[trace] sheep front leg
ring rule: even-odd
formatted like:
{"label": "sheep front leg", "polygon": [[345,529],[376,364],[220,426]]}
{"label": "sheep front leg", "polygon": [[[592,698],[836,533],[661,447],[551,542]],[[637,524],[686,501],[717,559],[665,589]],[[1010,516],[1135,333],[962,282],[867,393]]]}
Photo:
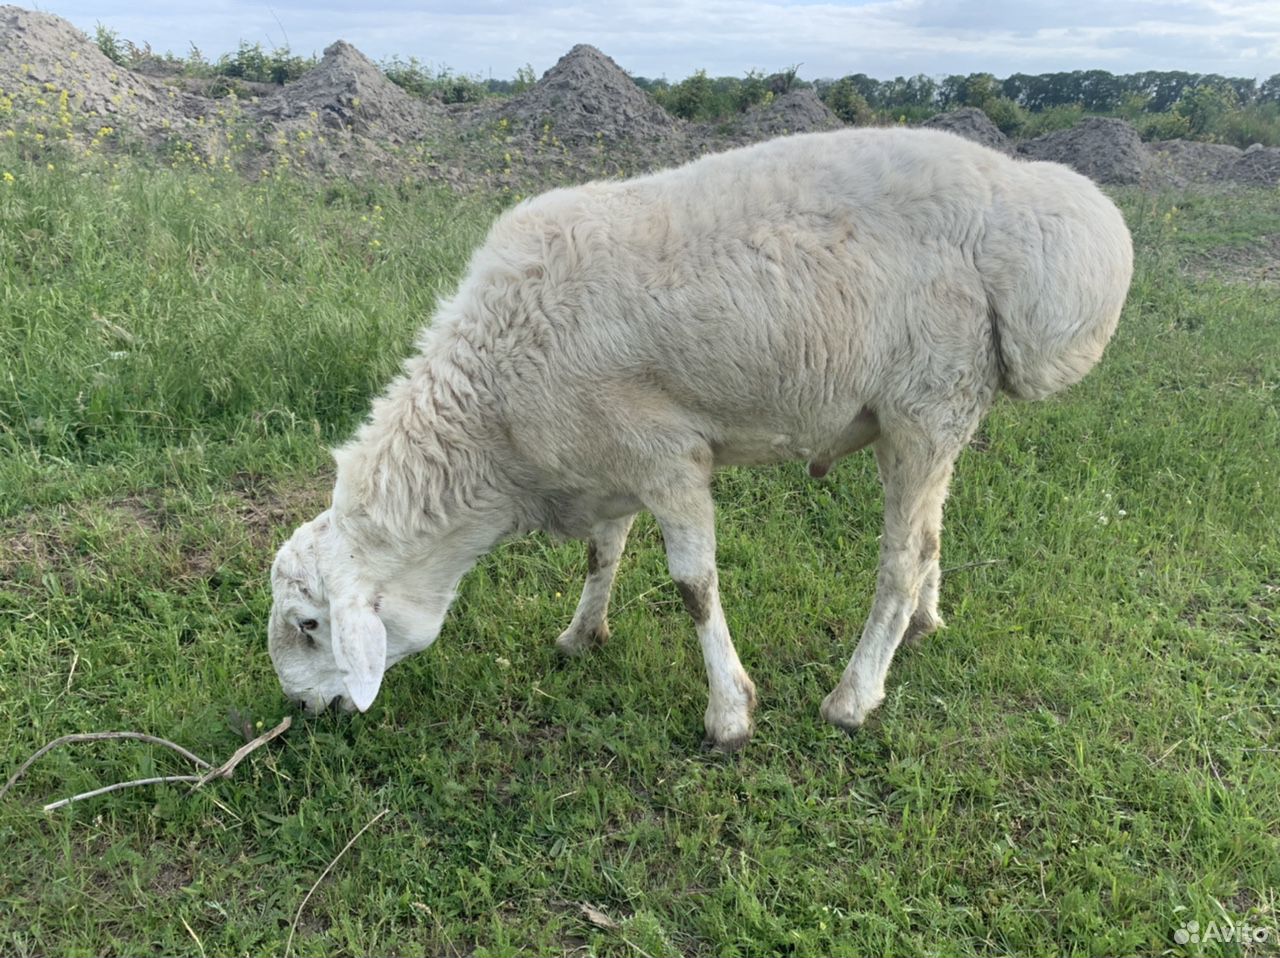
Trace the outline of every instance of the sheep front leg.
{"label": "sheep front leg", "polygon": [[826,721],[850,732],[862,725],[867,715],[883,701],[885,679],[895,651],[910,627],[915,638],[941,625],[936,609],[941,518],[951,472],[958,449],[940,448],[923,437],[895,441],[886,437],[876,444],[876,453],[885,495],[885,518],[875,598],[858,645],[837,686],[822,703],[821,714]]}
{"label": "sheep front leg", "polygon": [[556,640],[557,650],[568,656],[576,656],[604,642],[610,635],[607,619],[607,611],[618,564],[635,515],[600,523],[594,527],[587,543],[588,573],[580,600],[570,625]]}
{"label": "sheep front leg", "polygon": [[694,621],[702,650],[709,684],[709,702],[704,717],[707,745],[722,751],[734,751],[745,745],[753,731],[752,713],[756,700],[754,685],[743,668],[731,639],[719,597],[715,550],[714,509],[709,490],[703,488],[683,502],[652,510],[662,530],[671,574],[680,593],[685,609]]}

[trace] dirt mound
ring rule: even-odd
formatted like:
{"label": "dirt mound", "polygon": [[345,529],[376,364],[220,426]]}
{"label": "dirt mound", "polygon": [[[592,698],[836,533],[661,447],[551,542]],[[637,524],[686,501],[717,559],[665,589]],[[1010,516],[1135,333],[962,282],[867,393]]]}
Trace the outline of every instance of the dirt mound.
{"label": "dirt mound", "polygon": [[678,121],[664,110],[647,94],[611,59],[592,46],[581,44],[572,48],[529,90],[506,101],[497,112],[515,128],[530,131],[539,131],[549,122],[554,136],[565,143],[583,143],[601,138],[611,141],[656,139],[677,131]]}
{"label": "dirt mound", "polygon": [[325,128],[379,137],[395,144],[422,137],[434,127],[442,111],[427,101],[413,97],[388,79],[376,65],[349,43],[339,40],[325,49],[321,62],[298,79],[282,88],[278,95],[262,98],[256,109],[265,118],[276,120],[315,119]]}
{"label": "dirt mound", "polygon": [[1125,121],[1112,118],[1088,117],[1074,127],[1049,133],[1018,145],[1018,152],[1037,160],[1046,160],[1065,164],[1100,183],[1111,184],[1138,184],[1150,170],[1150,157],[1136,130]]}
{"label": "dirt mound", "polygon": [[1227,185],[1235,183],[1251,186],[1273,187],[1280,185],[1280,149],[1255,144],[1244,150],[1231,145],[1182,140],[1168,140],[1147,144],[1149,165],[1143,181],[1152,187],[1175,187]]}
{"label": "dirt mound", "polygon": [[838,116],[823,103],[814,90],[805,88],[787,92],[773,98],[767,103],[748,112],[734,125],[742,132],[754,138],[762,138],[796,133],[811,132],[834,129],[845,126]]}
{"label": "dirt mound", "polygon": [[[771,101],[726,123],[692,124],[669,115],[611,59],[587,44],[573,47],[527,93],[449,108],[413,96],[390,82],[376,65],[345,41],[334,42],[314,68],[286,87],[236,83],[237,96],[220,96],[227,86],[176,74],[172,64],[153,58],[132,71],[110,61],[86,35],[58,16],[0,5],[0,106],[11,134],[33,145],[69,142],[89,153],[114,149],[125,143],[154,152],[168,163],[236,170],[255,176],[288,168],[335,176],[366,174],[436,179],[463,189],[478,187],[519,193],[592,178],[622,176],[681,163],[696,156],[779,135],[837,128],[843,125],[811,89],[785,91],[795,77],[781,74],[768,78]],[[1255,146],[1246,149],[1174,140],[1145,147],[1132,127],[1120,120],[1090,117],[1072,129],[1054,132],[1017,146],[1022,155],[1065,163],[1103,183],[1141,183],[1146,186],[1280,185],[1280,149]],[[950,131],[1008,153],[1013,147],[981,110],[967,108],[931,118],[925,125]]]}
{"label": "dirt mound", "polygon": [[1232,168],[1242,155],[1240,150],[1233,146],[1181,140],[1170,140],[1148,144],[1150,160],[1150,173],[1153,183],[1164,186],[1183,187],[1188,185],[1219,182],[1230,177]]}
{"label": "dirt mound", "polygon": [[67,21],[52,15],[7,5],[0,7],[0,88],[19,101],[20,108],[37,127],[47,120],[61,127],[73,126],[69,118],[89,113],[104,117],[102,125],[115,126],[118,120],[127,119],[130,127],[145,134],[186,121],[186,117],[206,112],[203,108],[146,77],[134,73],[110,61],[91,40]]}
{"label": "dirt mound", "polygon": [[1229,178],[1242,183],[1259,186],[1280,186],[1280,148],[1272,147],[1265,147],[1260,144],[1253,144],[1242,152],[1230,169]]}
{"label": "dirt mound", "polygon": [[965,107],[960,109],[931,117],[922,124],[924,127],[944,130],[1006,153],[1012,152],[1012,146],[1008,139],[981,109],[970,107]]}

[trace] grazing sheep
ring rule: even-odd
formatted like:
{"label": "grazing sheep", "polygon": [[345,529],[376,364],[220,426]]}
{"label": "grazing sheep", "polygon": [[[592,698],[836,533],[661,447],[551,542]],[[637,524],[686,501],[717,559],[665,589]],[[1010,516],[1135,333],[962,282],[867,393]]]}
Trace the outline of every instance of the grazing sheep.
{"label": "grazing sheep", "polygon": [[886,501],[875,601],[850,663],[820,709],[825,720],[851,731],[883,700],[886,673],[899,642],[937,630],[941,515],[953,464],[1000,388],[1018,398],[1040,398],[1076,382],[1097,362],[1117,322],[1132,273],[1131,240],[1119,212],[1089,180],[1055,164],[1017,161],[941,131],[867,129],[790,137],[707,157],[680,168],[637,179],[556,190],[521,204],[498,220],[460,283],[353,441],[336,451],[337,477],[331,508],[297,530],[275,558],[268,647],[286,695],[317,711],[334,700],[365,711],[374,700],[386,668],[434,642],[461,576],[502,539],[537,529],[588,540],[588,576],[575,616],[556,644],[565,654],[579,654],[608,635],[605,610],[633,514],[647,508],[662,528],[672,577],[697,628],[711,688],[704,726],[712,746],[736,749],[751,735],[755,692],[730,639],[718,593],[711,474],[716,467],[800,459],[819,477],[840,457],[873,443]]}

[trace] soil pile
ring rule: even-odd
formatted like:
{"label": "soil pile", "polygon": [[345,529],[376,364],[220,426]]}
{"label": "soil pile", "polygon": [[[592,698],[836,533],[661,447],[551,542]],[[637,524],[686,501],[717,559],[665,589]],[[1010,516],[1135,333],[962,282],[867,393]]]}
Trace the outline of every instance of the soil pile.
{"label": "soil pile", "polygon": [[510,99],[499,108],[496,115],[506,120],[517,130],[540,133],[549,123],[549,132],[563,143],[593,142],[601,138],[608,141],[647,141],[670,136],[678,130],[679,122],[636,85],[614,61],[592,46],[581,44],[572,48],[529,90]]}
{"label": "soil pile", "polygon": [[774,97],[768,103],[753,109],[744,115],[735,125],[735,131],[745,134],[752,139],[761,139],[794,133],[813,132],[840,128],[845,124],[822,101],[814,90],[805,88],[790,91]]}
{"label": "soil pile", "polygon": [[339,40],[325,49],[322,61],[297,80],[282,87],[277,95],[261,98],[255,109],[265,119],[280,121],[297,120],[317,120],[324,129],[350,132],[396,144],[420,138],[439,128],[442,110],[433,103],[410,95],[390,81],[375,64],[349,43]]}
{"label": "soil pile", "polygon": [[1037,160],[1046,160],[1065,164],[1103,184],[1137,184],[1143,181],[1150,167],[1150,157],[1136,130],[1125,121],[1112,118],[1088,117],[1072,128],[1049,133],[1035,139],[1018,144],[1018,152]]}
{"label": "soil pile", "polygon": [[67,21],[52,15],[7,5],[0,7],[0,89],[16,100],[22,112],[37,125],[47,119],[62,127],[74,125],[60,116],[80,117],[86,114],[102,116],[101,126],[113,126],[124,120],[132,131],[146,135],[175,126],[184,126],[189,118],[208,113],[207,105],[144,76],[132,72],[111,61],[86,36]]}
{"label": "soil pile", "polygon": [[[367,173],[439,180],[463,189],[478,187],[521,193],[594,178],[622,176],[678,164],[700,155],[780,135],[839,128],[844,125],[810,88],[787,90],[795,78],[779,74],[766,80],[773,94],[768,103],[720,124],[691,124],[669,115],[611,59],[590,45],[576,45],[529,90],[512,98],[448,107],[413,96],[391,82],[375,64],[344,40],[331,45],[315,68],[287,86],[237,83],[241,96],[211,97],[216,85],[175,74],[171,65],[154,59],[133,72],[111,61],[81,32],[58,16],[0,5],[0,108],[12,133],[42,143],[67,141],[88,150],[111,149],[119,133],[175,162],[215,165],[256,175],[286,167],[339,176]],[[1133,127],[1119,119],[1090,117],[1073,127],[1017,144],[1018,155],[1065,163],[1101,183],[1183,187],[1217,184],[1280,185],[1280,149],[1173,141],[1144,145]],[[1009,154],[1015,147],[980,109],[965,108],[926,120],[925,126],[946,130]]]}
{"label": "soil pile", "polygon": [[922,123],[924,127],[947,131],[1005,153],[1012,153],[1012,147],[1009,140],[980,108],[965,107],[957,110],[936,115]]}
{"label": "soil pile", "polygon": [[1242,152],[1230,169],[1230,178],[1238,182],[1259,186],[1280,186],[1280,148],[1272,147],[1265,147],[1260,144],[1253,144]]}
{"label": "soil pile", "polygon": [[1230,177],[1233,166],[1241,155],[1241,151],[1233,146],[1179,140],[1170,140],[1148,144],[1150,159],[1150,179],[1156,184],[1177,187],[1221,181]]}

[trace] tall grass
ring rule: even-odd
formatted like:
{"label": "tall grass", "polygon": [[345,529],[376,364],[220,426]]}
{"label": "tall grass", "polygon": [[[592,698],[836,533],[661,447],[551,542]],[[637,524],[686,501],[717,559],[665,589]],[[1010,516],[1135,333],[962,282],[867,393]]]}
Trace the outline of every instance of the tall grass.
{"label": "tall grass", "polygon": [[461,202],[436,188],[409,183],[387,186],[320,185],[291,177],[268,177],[251,185],[230,173],[199,174],[111,160],[81,170],[23,159],[12,151],[0,152],[0,168],[14,178],[0,189],[0,294],[4,317],[0,332],[0,439],[11,453],[37,453],[90,462],[118,454],[122,447],[204,438],[225,439],[249,429],[267,430],[312,423],[327,437],[348,425],[407,351],[414,330],[426,320],[436,299],[452,282],[493,208],[491,204]]}

